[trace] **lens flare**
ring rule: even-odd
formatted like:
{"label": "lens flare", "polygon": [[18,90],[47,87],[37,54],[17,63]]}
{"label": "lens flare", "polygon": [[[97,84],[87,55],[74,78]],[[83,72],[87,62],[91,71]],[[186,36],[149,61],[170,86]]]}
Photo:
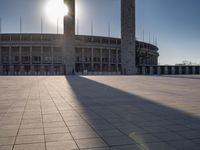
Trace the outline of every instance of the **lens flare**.
{"label": "lens flare", "polygon": [[63,0],[49,0],[49,1],[46,7],[46,13],[49,19],[52,23],[56,25],[57,23],[57,19],[61,19],[66,15],[67,15],[69,11],[67,6],[64,4]]}

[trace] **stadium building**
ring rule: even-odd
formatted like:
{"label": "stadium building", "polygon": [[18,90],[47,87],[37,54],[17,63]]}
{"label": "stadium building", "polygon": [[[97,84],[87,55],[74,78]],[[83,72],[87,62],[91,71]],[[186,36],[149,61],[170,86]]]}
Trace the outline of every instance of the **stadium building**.
{"label": "stadium building", "polygon": [[64,0],[69,9],[69,14],[64,17],[64,34],[0,34],[0,74],[7,75],[53,75],[76,74],[136,74],[141,72],[140,66],[158,66],[158,47],[154,45],[136,40],[135,35],[135,0],[121,0],[121,38],[103,37],[97,36],[75,35],[75,0]]}

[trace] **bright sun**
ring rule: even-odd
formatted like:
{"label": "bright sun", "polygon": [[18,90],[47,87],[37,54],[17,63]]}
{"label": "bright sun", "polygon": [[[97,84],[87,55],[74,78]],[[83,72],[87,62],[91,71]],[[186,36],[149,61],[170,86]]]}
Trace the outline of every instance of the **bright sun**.
{"label": "bright sun", "polygon": [[61,19],[62,18],[66,15],[68,14],[68,7],[64,4],[63,0],[49,0],[49,1],[46,7],[46,12],[50,21],[54,24],[55,24],[57,23],[57,19]]}

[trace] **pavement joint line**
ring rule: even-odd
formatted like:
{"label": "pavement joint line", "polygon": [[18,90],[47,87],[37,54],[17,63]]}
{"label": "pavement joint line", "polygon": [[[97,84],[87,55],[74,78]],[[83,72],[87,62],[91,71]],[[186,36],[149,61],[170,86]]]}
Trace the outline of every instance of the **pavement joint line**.
{"label": "pavement joint line", "polygon": [[68,126],[64,120],[64,119],[61,113],[53,99],[50,93],[48,88],[47,87],[45,83],[44,82],[44,87],[45,87],[48,93],[48,95],[49,95],[51,99],[54,104],[54,105],[59,113],[59,114],[61,117],[69,132],[74,142],[79,150],[80,150],[80,149],[72,134]]}
{"label": "pavement joint line", "polygon": [[40,85],[42,83],[38,83],[38,87],[39,91],[38,89],[39,93],[40,107],[41,111],[42,123],[43,128],[43,132],[44,140],[45,150],[47,150],[46,140],[45,135],[45,130],[44,125],[43,114],[41,102],[41,93],[40,95],[41,90]]}
{"label": "pavement joint line", "polygon": [[33,84],[31,84],[31,87],[29,89],[26,101],[22,115],[19,127],[17,132],[17,136],[16,134],[15,140],[13,145],[12,150],[14,150],[14,145],[15,147],[16,142],[20,129],[22,122],[23,118],[27,105],[30,95],[32,87],[33,89]]}

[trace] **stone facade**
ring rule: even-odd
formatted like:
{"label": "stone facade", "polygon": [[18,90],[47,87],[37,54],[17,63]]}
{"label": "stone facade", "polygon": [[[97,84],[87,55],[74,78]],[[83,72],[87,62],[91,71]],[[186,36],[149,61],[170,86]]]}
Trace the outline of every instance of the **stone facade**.
{"label": "stone facade", "polygon": [[135,32],[135,0],[121,0],[121,52],[122,66],[122,70],[123,74],[135,74],[136,72],[136,51]]}
{"label": "stone facade", "polygon": [[[27,75],[29,74],[34,75],[49,75],[64,74],[66,61],[66,57],[64,57],[65,49],[63,46],[64,40],[64,35],[62,34],[0,34],[0,74]],[[117,38],[101,37],[93,36],[75,35],[75,56],[72,56],[75,62],[75,73],[81,74],[85,71],[92,73],[99,74],[104,74],[115,73],[120,74],[122,69],[121,68],[121,39]],[[155,46],[147,43],[136,41],[136,62],[138,66],[153,66],[157,65],[158,52],[158,48]]]}

